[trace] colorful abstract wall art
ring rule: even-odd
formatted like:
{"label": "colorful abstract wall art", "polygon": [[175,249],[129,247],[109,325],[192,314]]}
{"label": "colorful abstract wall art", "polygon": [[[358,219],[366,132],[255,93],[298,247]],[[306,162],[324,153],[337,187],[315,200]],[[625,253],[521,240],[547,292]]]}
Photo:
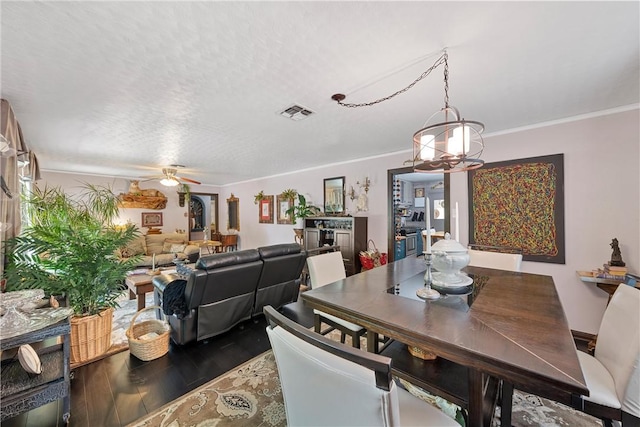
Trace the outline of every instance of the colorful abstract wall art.
{"label": "colorful abstract wall art", "polygon": [[521,249],[524,260],[565,264],[564,227],[564,193],[563,154],[545,156],[491,163],[468,173],[469,201],[469,244]]}

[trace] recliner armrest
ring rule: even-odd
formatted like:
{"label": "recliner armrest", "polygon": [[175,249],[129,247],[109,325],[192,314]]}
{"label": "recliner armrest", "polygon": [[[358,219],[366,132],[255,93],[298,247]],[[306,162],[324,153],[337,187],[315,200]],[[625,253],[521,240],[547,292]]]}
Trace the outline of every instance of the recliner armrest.
{"label": "recliner armrest", "polygon": [[164,314],[169,316],[175,314],[179,319],[188,314],[188,309],[184,293],[187,281],[178,274],[163,274],[153,278],[152,282],[155,288],[161,296],[161,304]]}

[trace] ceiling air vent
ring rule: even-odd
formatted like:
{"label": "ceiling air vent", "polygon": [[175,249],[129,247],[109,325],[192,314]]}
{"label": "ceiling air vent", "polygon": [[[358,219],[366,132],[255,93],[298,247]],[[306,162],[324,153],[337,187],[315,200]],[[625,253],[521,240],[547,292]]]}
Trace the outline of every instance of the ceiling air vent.
{"label": "ceiling air vent", "polygon": [[314,112],[304,107],[297,105],[292,105],[279,113],[282,117],[288,118],[295,121],[299,121],[305,119],[310,115],[314,114]]}

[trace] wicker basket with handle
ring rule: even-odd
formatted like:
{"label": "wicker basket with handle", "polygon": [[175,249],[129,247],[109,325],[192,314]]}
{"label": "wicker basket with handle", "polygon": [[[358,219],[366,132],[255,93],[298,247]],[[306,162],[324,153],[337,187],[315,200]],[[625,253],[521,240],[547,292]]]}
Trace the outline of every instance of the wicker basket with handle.
{"label": "wicker basket with handle", "polygon": [[[170,328],[163,315],[163,320],[154,319],[144,320],[136,324],[135,322],[138,316],[145,311],[150,310],[159,309],[162,314],[161,307],[157,306],[149,306],[139,311],[132,317],[129,329],[127,329],[126,334],[129,344],[130,353],[141,360],[146,361],[153,360],[162,356],[168,352],[169,342]],[[140,338],[153,333],[157,335],[144,339]]]}

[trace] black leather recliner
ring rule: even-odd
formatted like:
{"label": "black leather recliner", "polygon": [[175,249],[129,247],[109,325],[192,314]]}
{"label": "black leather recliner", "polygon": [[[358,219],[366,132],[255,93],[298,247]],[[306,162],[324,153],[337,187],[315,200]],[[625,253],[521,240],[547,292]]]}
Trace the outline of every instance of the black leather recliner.
{"label": "black leather recliner", "polygon": [[306,254],[297,243],[267,246],[261,248],[217,254],[201,257],[193,268],[178,266],[178,274],[163,274],[153,278],[155,303],[161,306],[171,327],[171,339],[181,345],[215,336],[227,331],[239,323],[249,319],[255,314],[262,314],[262,307],[266,305],[277,307],[297,300],[301,273],[306,261]]}
{"label": "black leather recliner", "polygon": [[[256,286],[262,270],[263,263],[256,248],[247,250],[231,252],[202,257],[197,261],[195,270],[186,279],[183,297],[186,313],[181,315],[177,313],[167,316],[172,329],[171,336],[175,343],[184,344],[193,341],[199,341],[227,331],[239,323],[251,318]],[[163,302],[163,294],[175,286],[180,287],[180,280],[177,275],[161,275],[153,279],[157,302],[161,303],[166,314],[168,309]]]}
{"label": "black leather recliner", "polygon": [[263,267],[257,287],[253,315],[263,314],[263,307],[270,304],[275,310],[288,303],[294,302],[298,299],[301,275],[306,261],[306,254],[297,243],[266,246],[257,249],[263,262]]}

